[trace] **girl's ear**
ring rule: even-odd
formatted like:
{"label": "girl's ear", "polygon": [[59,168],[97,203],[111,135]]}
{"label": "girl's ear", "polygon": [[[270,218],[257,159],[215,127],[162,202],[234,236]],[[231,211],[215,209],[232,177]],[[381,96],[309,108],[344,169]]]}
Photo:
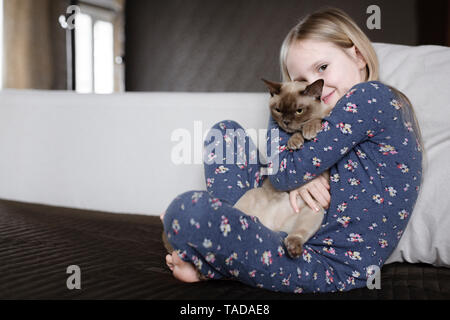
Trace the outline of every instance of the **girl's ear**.
{"label": "girl's ear", "polygon": [[262,78],[261,80],[264,82],[265,82],[266,86],[267,86],[272,97],[275,95],[281,94],[280,93],[282,84],[280,83],[269,81]]}
{"label": "girl's ear", "polygon": [[355,61],[357,64],[359,69],[362,69],[366,67],[367,63],[359,50],[356,46],[357,45],[354,45],[350,48],[349,48],[351,56]]}

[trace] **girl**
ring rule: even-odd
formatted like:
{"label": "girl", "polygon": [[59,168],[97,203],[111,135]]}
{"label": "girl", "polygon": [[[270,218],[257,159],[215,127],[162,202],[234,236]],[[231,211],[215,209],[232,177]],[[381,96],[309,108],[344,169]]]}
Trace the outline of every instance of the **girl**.
{"label": "girl", "polygon": [[[222,139],[207,137],[204,148],[216,147],[205,162],[206,191],[189,191],[178,196],[169,206],[162,218],[168,240],[176,250],[166,257],[166,263],[178,279],[188,282],[210,279],[233,278],[246,284],[275,291],[296,292],[327,292],[344,291],[366,286],[367,280],[377,268],[381,268],[400,240],[414,207],[418,194],[422,176],[422,145],[420,132],[410,101],[400,92],[378,81],[378,63],[375,52],[369,40],[349,16],[337,9],[324,9],[306,17],[288,33],[281,48],[280,61],[284,81],[305,80],[310,83],[323,78],[322,102],[333,107],[332,113],[322,121],[322,129],[314,140],[306,141],[301,149],[294,151],[285,148],[290,135],[279,128],[273,118],[269,118],[269,132],[278,132],[277,140],[268,134],[267,149],[270,156],[268,167],[274,169],[271,176],[262,175],[262,166],[253,144],[240,125],[233,121],[221,121],[210,132],[221,133]],[[300,196],[313,208],[319,203],[327,209],[321,228],[304,246],[303,255],[297,259],[290,259],[283,244],[285,233],[272,231],[266,228],[255,218],[249,216],[232,207],[249,188],[260,187],[267,177],[276,189],[289,192],[292,205],[295,209],[295,197]],[[223,163],[219,162],[231,145],[236,157]],[[326,181],[321,175],[326,170],[330,170],[330,182]],[[249,150],[239,144],[234,148],[234,138],[249,146]],[[256,158],[257,164],[248,163]]]}

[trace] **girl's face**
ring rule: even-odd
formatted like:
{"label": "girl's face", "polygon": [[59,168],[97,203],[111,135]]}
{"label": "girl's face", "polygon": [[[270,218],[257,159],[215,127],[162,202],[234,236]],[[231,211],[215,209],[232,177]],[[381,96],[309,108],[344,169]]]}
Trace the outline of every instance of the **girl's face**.
{"label": "girl's face", "polygon": [[324,79],[324,85],[321,100],[328,106],[333,107],[344,94],[352,87],[357,84],[365,81],[366,75],[366,62],[355,46],[348,49],[342,49],[330,43],[313,40],[303,40],[292,43],[288,51],[286,62],[288,72],[292,80],[306,81],[310,84],[319,79]]}

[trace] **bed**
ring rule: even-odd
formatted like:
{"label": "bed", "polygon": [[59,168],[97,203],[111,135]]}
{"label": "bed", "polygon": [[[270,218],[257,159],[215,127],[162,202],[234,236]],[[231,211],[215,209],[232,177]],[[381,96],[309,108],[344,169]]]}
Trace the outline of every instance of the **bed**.
{"label": "bed", "polygon": [[[381,269],[381,289],[361,289],[340,293],[308,294],[297,294],[279,293],[250,287],[235,281],[209,281],[191,284],[183,283],[173,278],[164,262],[165,252],[161,240],[162,226],[157,216],[121,214],[61,207],[14,201],[0,200],[0,294],[0,299],[129,299],[195,300],[224,299],[228,300],[305,299],[450,299],[450,269],[423,264],[395,263],[387,265]],[[72,265],[79,266],[81,273],[80,282],[82,288],[69,290],[66,283],[71,273],[67,273],[67,268]]]}
{"label": "bed", "polygon": [[[403,91],[412,101],[421,126],[428,161],[424,171],[425,179],[409,224],[398,245],[382,269],[380,290],[359,289],[344,293],[316,294],[284,294],[253,288],[229,280],[186,284],[174,279],[164,262],[165,252],[161,240],[162,226],[158,217],[177,195],[189,190],[205,190],[203,167],[194,152],[189,163],[176,164],[173,158],[177,130],[193,134],[195,151],[202,142],[202,133],[220,120],[233,119],[246,128],[266,128],[268,116],[267,93],[128,93],[113,95],[78,95],[74,93],[37,90],[4,90],[0,92],[0,299],[314,299],[450,299],[450,196],[450,172],[448,162],[450,155],[450,110],[448,106],[448,89],[450,85],[450,48],[441,46],[422,46],[414,47],[374,43],[381,66],[381,80]],[[71,275],[69,266],[79,266],[81,273],[81,289],[68,290],[67,281]]]}

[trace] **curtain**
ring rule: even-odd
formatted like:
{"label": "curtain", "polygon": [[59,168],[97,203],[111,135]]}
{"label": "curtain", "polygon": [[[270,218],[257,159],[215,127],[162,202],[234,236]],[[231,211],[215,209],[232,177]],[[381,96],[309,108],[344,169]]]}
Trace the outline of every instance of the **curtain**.
{"label": "curtain", "polygon": [[66,89],[65,42],[65,30],[60,27],[58,21],[59,14],[64,14],[67,1],[55,0],[4,0],[4,88],[31,89]]}

